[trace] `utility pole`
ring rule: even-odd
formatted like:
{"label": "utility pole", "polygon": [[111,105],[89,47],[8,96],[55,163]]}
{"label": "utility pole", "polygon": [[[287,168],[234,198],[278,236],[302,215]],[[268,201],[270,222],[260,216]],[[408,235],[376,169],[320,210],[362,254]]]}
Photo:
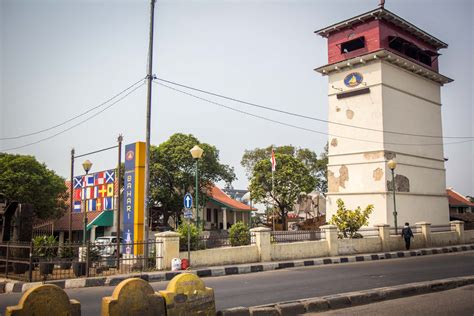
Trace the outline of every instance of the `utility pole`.
{"label": "utility pole", "polygon": [[147,91],[147,114],[146,123],[146,145],[145,168],[145,183],[144,206],[144,239],[145,245],[144,254],[145,262],[147,262],[148,256],[149,225],[149,200],[150,162],[150,138],[151,116],[152,85],[153,76],[152,72],[153,60],[153,51],[154,17],[154,12],[155,0],[150,0],[150,18],[149,39],[147,77],[148,82]]}

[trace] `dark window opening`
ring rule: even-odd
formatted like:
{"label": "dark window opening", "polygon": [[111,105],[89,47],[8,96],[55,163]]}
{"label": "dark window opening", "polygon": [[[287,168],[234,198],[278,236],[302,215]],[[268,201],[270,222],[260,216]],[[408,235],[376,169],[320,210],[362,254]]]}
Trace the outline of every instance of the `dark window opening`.
{"label": "dark window opening", "polygon": [[211,209],[209,208],[207,208],[206,216],[206,220],[207,222],[211,222],[212,220],[212,216]]}
{"label": "dark window opening", "polygon": [[365,47],[365,39],[364,37],[360,37],[343,43],[341,45],[341,53],[347,53],[355,50],[360,49]]}
{"label": "dark window opening", "polygon": [[418,61],[428,66],[432,66],[432,56],[437,56],[438,54],[434,52],[429,51],[425,51],[420,48],[414,44],[402,38],[393,36],[389,36],[389,47],[401,53],[406,56]]}

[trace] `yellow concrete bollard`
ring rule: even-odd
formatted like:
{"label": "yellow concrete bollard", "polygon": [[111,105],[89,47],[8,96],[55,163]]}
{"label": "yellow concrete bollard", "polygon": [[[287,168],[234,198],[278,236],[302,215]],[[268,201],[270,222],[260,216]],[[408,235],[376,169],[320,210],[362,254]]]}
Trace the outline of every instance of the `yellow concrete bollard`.
{"label": "yellow concrete bollard", "polygon": [[193,274],[189,273],[183,273],[173,278],[168,285],[166,291],[158,291],[164,297],[166,305],[167,316],[204,315],[214,316],[216,313],[214,293],[213,289],[205,287],[204,283],[200,278]]}
{"label": "yellow concrete bollard", "polygon": [[149,283],[139,278],[131,278],[123,281],[117,285],[110,297],[104,297],[102,300],[102,316],[129,316],[166,315],[164,299],[160,295],[159,293],[155,292]]}
{"label": "yellow concrete bollard", "polygon": [[81,316],[81,304],[76,300],[70,300],[66,292],[56,285],[50,284],[45,284],[34,287],[25,292],[16,306],[10,306],[6,308],[5,316],[24,316],[28,315],[43,316],[63,315],[72,316]]}

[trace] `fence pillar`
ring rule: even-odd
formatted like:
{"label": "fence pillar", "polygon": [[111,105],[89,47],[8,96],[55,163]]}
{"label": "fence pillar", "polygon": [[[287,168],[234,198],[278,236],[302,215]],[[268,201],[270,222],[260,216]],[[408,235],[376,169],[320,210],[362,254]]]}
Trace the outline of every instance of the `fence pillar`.
{"label": "fence pillar", "polygon": [[160,270],[167,270],[171,269],[171,262],[173,258],[179,258],[179,242],[180,234],[175,232],[163,232],[155,234],[158,250],[162,250],[157,252],[157,257],[162,257],[161,262],[161,264],[157,264],[157,268]]}
{"label": "fence pillar", "polygon": [[329,256],[337,256],[338,254],[338,244],[337,227],[334,225],[324,225],[319,228],[325,231],[325,236],[327,243]]}
{"label": "fence pillar", "polygon": [[423,237],[424,243],[424,247],[431,247],[431,223],[427,222],[417,222],[416,224],[417,226],[421,226],[421,232]]}
{"label": "fence pillar", "polygon": [[464,222],[462,221],[457,220],[453,221],[450,221],[451,227],[451,231],[455,231],[457,235],[457,243],[459,244],[463,243],[464,239]]}
{"label": "fence pillar", "polygon": [[271,229],[266,227],[257,227],[250,230],[251,233],[255,233],[255,242],[258,250],[259,256],[261,262],[270,261],[271,261]]}
{"label": "fence pillar", "polygon": [[386,252],[390,251],[390,226],[387,224],[375,224],[374,227],[378,228],[379,234],[379,236],[381,240],[382,249],[381,250],[382,252]]}

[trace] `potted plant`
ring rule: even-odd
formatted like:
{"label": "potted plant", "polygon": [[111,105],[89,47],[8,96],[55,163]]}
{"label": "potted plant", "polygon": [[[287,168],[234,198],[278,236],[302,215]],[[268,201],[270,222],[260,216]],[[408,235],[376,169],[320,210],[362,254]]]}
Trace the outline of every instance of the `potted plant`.
{"label": "potted plant", "polygon": [[45,275],[52,274],[54,267],[54,262],[51,260],[56,257],[57,251],[57,244],[56,237],[52,236],[38,236],[33,239],[33,254],[39,261],[40,274]]}
{"label": "potted plant", "polygon": [[59,250],[61,250],[59,256],[61,258],[60,267],[62,269],[70,269],[72,264],[72,259],[74,256],[74,250],[72,246],[68,245],[64,246]]}

